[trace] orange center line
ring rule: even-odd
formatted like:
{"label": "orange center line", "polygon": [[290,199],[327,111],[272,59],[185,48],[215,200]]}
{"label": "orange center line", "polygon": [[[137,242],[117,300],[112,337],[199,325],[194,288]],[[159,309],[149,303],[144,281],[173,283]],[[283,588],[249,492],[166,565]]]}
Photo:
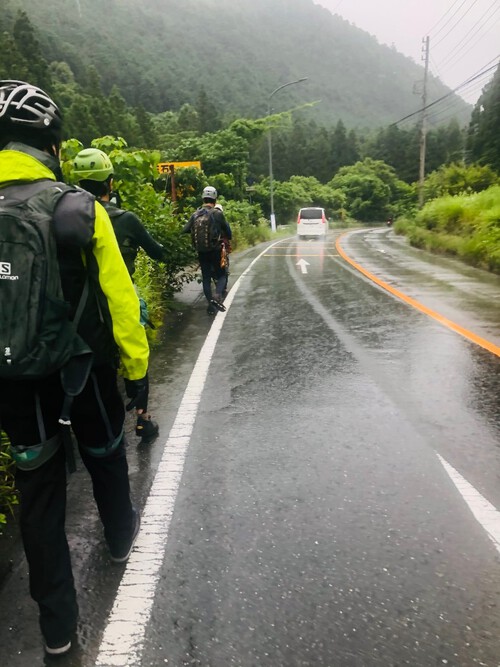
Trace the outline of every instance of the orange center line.
{"label": "orange center line", "polygon": [[341,239],[347,234],[343,234],[337,240],[335,245],[338,252],[341,257],[357,270],[381,287],[403,301],[437,321],[441,324],[461,335],[479,346],[500,357],[500,347],[464,328],[414,299],[394,288],[371,273],[349,257],[342,248],[340,244]]}

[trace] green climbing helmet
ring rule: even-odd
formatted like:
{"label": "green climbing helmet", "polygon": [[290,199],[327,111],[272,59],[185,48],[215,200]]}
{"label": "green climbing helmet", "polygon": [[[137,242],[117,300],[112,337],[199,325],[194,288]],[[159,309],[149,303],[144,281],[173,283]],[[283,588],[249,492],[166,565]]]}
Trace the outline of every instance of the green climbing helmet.
{"label": "green climbing helmet", "polygon": [[79,152],[74,159],[73,164],[73,172],[78,181],[86,180],[90,180],[102,182],[106,181],[110,175],[113,175],[114,171],[111,161],[108,155],[99,149],[93,148],[88,148]]}

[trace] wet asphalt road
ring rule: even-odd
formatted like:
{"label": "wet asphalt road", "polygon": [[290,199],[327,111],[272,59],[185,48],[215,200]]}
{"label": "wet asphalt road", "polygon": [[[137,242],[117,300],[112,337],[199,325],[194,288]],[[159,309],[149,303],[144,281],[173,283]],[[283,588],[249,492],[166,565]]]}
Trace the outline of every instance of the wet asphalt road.
{"label": "wet asphalt road", "polygon": [[[145,626],[132,658],[107,664],[147,666],[254,667],[500,666],[500,544],[489,536],[480,521],[488,501],[492,534],[500,505],[500,358],[375,285],[338,256],[333,232],[326,242],[286,240],[269,247],[237,285],[214,351],[187,451],[149,616],[141,594],[132,599],[134,625]],[[370,273],[472,333],[500,348],[500,278],[410,249],[389,230],[380,228],[351,234],[341,240],[343,250]],[[130,437],[129,456],[134,497],[143,509],[190,375],[211,325],[196,285],[179,299],[181,311],[168,326],[152,370],[152,408],[160,423],[162,436],[152,448],[140,449]],[[71,479],[68,525],[81,608],[79,646],[59,665],[85,667],[97,664],[101,637],[124,568],[109,565],[85,472],[80,471]],[[26,591],[25,565],[20,562],[0,590],[0,664],[24,667],[44,664],[35,611]],[[262,246],[234,257],[231,285],[262,250]],[[458,474],[472,486],[467,495],[477,518],[455,484]]]}

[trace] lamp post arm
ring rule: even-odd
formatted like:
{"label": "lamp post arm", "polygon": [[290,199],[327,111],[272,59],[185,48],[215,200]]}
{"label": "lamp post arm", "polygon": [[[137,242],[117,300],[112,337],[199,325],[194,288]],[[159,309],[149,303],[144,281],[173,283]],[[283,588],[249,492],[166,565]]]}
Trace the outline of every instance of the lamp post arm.
{"label": "lamp post arm", "polygon": [[274,90],[271,93],[268,97],[268,111],[270,115],[271,109],[270,110],[271,99],[276,93],[284,88],[304,81],[307,80],[307,77],[303,77],[303,78],[285,83],[278,87]]}

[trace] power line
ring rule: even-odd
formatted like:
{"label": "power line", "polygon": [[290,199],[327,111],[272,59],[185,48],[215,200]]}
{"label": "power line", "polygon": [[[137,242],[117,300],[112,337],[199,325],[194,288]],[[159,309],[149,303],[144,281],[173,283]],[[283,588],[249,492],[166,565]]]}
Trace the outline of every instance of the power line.
{"label": "power line", "polygon": [[438,46],[439,44],[443,42],[446,38],[457,26],[465,17],[473,7],[477,4],[478,0],[474,0],[472,4],[459,19],[450,29],[438,42],[434,44],[434,47]]}
{"label": "power line", "polygon": [[[396,125],[405,120],[423,112],[424,111],[434,106],[445,99],[449,97],[468,84],[476,80],[492,70],[497,68],[498,64],[496,64],[483,71],[482,71],[471,77],[448,93],[434,101],[422,108],[410,114],[391,124],[391,125]],[[500,57],[500,55],[495,58],[496,59]]]}
{"label": "power line", "polygon": [[460,5],[453,14],[446,22],[437,32],[433,37],[436,38],[442,31],[453,19],[467,1],[468,0],[463,0]]}
{"label": "power line", "polygon": [[497,56],[488,62],[478,71],[478,75],[477,79],[469,83],[468,79],[461,85],[463,88],[460,93],[461,97],[464,97],[464,93],[470,93],[484,86],[484,82],[481,82],[481,79],[485,77],[490,78],[490,75],[488,71],[482,71],[497,60],[498,56]]}
{"label": "power line", "polygon": [[[452,60],[455,53],[462,45],[466,39],[476,27],[482,21],[481,25],[473,33],[463,46],[466,46],[484,26],[487,22],[491,20],[496,13],[500,10],[500,5],[498,5],[498,0],[493,0],[493,2],[479,19],[453,48],[444,59],[441,63],[441,67],[443,67]],[[491,9],[495,7],[496,4],[497,6],[493,13],[489,15]],[[462,52],[461,57],[464,56]]]}
{"label": "power line", "polygon": [[[432,32],[446,16],[453,8],[459,1],[460,0],[455,0],[453,4],[437,22],[425,33],[430,35]],[[439,32],[435,34],[439,34]]]}
{"label": "power line", "polygon": [[[474,95],[485,86],[486,81],[482,77],[475,81],[467,84],[461,92],[462,99],[468,95]],[[458,98],[448,98],[448,104],[444,108],[440,107],[434,111],[431,112],[431,117],[435,117],[448,110],[459,107],[461,103]],[[484,77],[489,78],[489,74],[485,74]]]}
{"label": "power line", "polygon": [[430,57],[433,67],[437,73],[439,77],[439,79],[443,80],[443,76],[441,74],[440,70],[438,66],[431,55]]}
{"label": "power line", "polygon": [[[480,35],[478,37],[472,44],[470,44],[469,48],[461,51],[457,58],[453,59],[450,63],[445,61],[444,68],[446,70],[451,66],[461,61],[476,45],[491,29],[493,29],[500,19],[499,16],[488,28],[487,30]],[[486,20],[491,20],[496,12],[500,10],[500,5],[491,16]],[[477,30],[468,42],[469,43],[475,36],[478,31]]]}

